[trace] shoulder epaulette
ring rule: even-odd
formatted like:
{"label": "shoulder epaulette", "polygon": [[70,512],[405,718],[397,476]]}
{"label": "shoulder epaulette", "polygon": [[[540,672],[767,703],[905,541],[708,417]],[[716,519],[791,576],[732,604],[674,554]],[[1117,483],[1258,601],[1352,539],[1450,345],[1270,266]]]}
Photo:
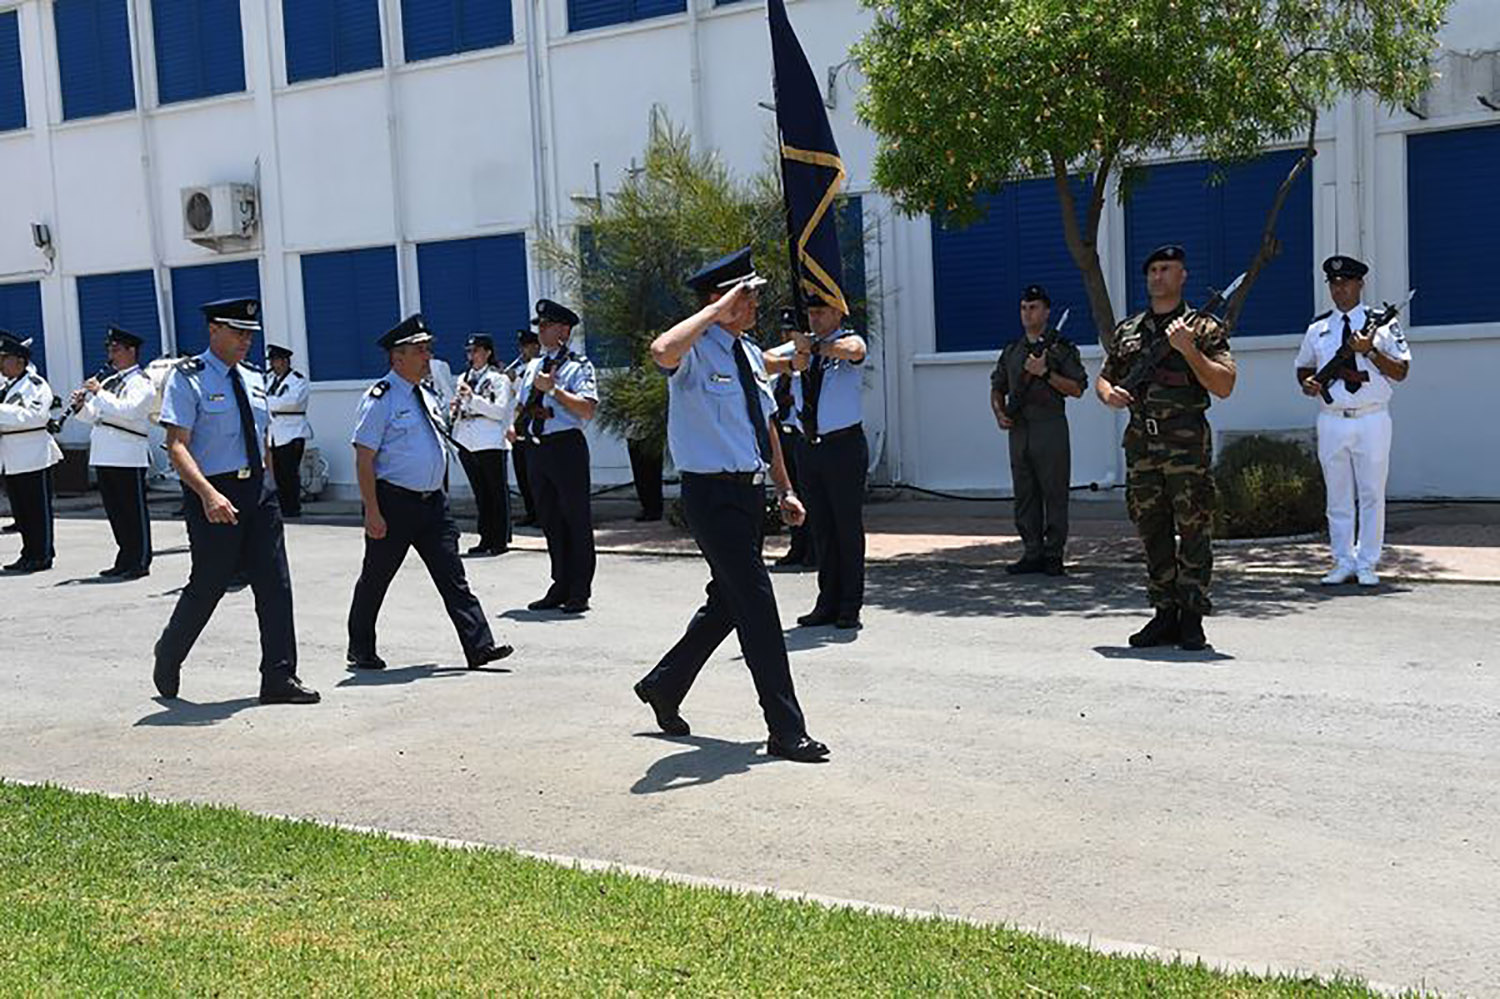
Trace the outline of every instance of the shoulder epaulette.
{"label": "shoulder epaulette", "polygon": [[248,362],[242,361],[239,366],[251,372],[258,374],[264,374],[264,370]]}
{"label": "shoulder epaulette", "polygon": [[28,376],[31,384],[36,385],[40,385],[44,384],[44,379],[34,372],[29,372]]}
{"label": "shoulder epaulette", "polygon": [[389,390],[390,386],[388,380],[380,380],[370,387],[369,393],[372,398],[380,398]]}
{"label": "shoulder epaulette", "polygon": [[1328,310],[1314,317],[1312,322],[1317,322],[1326,319],[1332,315],[1333,310]]}
{"label": "shoulder epaulette", "polygon": [[305,379],[306,376],[299,371],[294,370],[290,373],[296,377]]}
{"label": "shoulder epaulette", "polygon": [[571,350],[569,350],[566,355],[566,359],[577,362],[583,362],[587,360],[585,356],[577,353]]}
{"label": "shoulder epaulette", "polygon": [[193,374],[202,371],[205,365],[201,358],[195,357],[188,357],[176,362],[175,369],[187,374]]}

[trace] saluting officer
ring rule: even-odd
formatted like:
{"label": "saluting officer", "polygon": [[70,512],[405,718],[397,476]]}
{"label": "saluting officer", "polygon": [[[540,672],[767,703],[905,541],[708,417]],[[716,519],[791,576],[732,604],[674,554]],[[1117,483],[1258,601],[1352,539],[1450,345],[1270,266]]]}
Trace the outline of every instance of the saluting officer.
{"label": "saluting officer", "polygon": [[545,595],[527,605],[530,610],[560,609],[566,613],[580,613],[588,609],[596,563],[591,511],[589,450],[583,429],[593,417],[599,401],[594,366],[587,358],[568,350],[568,341],[580,318],[571,310],[546,298],[538,301],[532,323],[537,329],[542,354],[528,364],[519,384],[518,398],[524,402],[515,423],[515,435],[528,438],[529,478],[538,517],[547,542],[551,568],[551,584]]}
{"label": "saluting officer", "polygon": [[[507,436],[514,437],[512,452],[518,490],[523,501],[524,513],[515,526],[535,526],[537,519],[533,492],[530,483],[528,457],[531,445],[529,436],[524,433]],[[518,404],[522,398],[519,394],[519,382],[530,362],[540,355],[540,343],[536,330],[530,327],[518,331],[518,354],[505,368],[504,372],[511,383]]]}
{"label": "saluting officer", "polygon": [[295,518],[301,515],[301,466],[306,444],[314,436],[308,417],[310,383],[303,374],[292,367],[293,350],[281,345],[269,345],[267,350],[272,376],[267,391],[267,401],[271,417],[270,436],[272,463],[281,511],[284,518]]}
{"label": "saluting officer", "polygon": [[767,753],[803,762],[817,762],[828,756],[828,747],[810,737],[795,693],[771,578],[761,557],[766,477],[774,481],[784,521],[799,524],[806,513],[788,481],[773,417],[775,408],[761,351],[744,335],[755,324],[759,284],[748,247],[711,263],[687,279],[699,298],[701,309],[660,336],[650,345],[654,361],[669,374],[668,438],[681,478],[681,498],[688,525],[711,570],[706,599],[677,643],[633,690],[651,708],[662,731],[674,735],[690,734],[679,708],[706,661],[732,630],[736,632],[768,727]]}
{"label": "saluting officer", "polygon": [[511,445],[508,433],[514,414],[516,392],[514,384],[493,365],[495,345],[489,333],[477,332],[467,337],[466,348],[469,367],[458,381],[451,409],[454,442],[477,504],[479,541],[467,551],[472,555],[500,555],[508,550],[512,530],[509,506],[507,460]]}
{"label": "saluting officer", "polygon": [[[1106,359],[1095,386],[1098,397],[1110,407],[1130,410],[1131,418],[1122,438],[1127,464],[1127,508],[1143,542],[1148,576],[1148,597],[1155,611],[1152,620],[1128,639],[1133,648],[1173,644],[1193,652],[1207,647],[1201,619],[1211,613],[1212,527],[1215,493],[1212,471],[1212,434],[1206,416],[1211,397],[1228,398],[1236,381],[1236,368],[1224,327],[1215,317],[1204,315],[1190,321],[1182,293],[1187,277],[1184,248],[1174,244],[1155,249],[1144,264],[1150,306],[1119,324],[1105,345]],[[1138,399],[1120,385],[1142,353],[1164,339],[1171,346]]]}
{"label": "saluting officer", "polygon": [[108,521],[118,548],[113,565],[99,572],[100,576],[128,580],[148,576],[152,555],[146,485],[150,440],[149,415],[156,395],[150,378],[139,365],[139,351],[143,342],[141,337],[112,325],[105,334],[106,357],[115,372],[102,380],[94,376],[75,392],[71,401],[79,420],[91,424],[89,463],[94,468]]}
{"label": "saluting officer", "polygon": [[798,414],[802,431],[797,458],[797,487],[806,506],[818,562],[818,595],[813,609],[796,620],[801,627],[832,624],[841,629],[859,629],[864,592],[865,536],[862,514],[869,452],[862,425],[862,364],[868,350],[860,334],[842,329],[843,310],[813,295],[807,309],[811,337],[797,337],[765,352],[767,372],[778,374],[794,369],[800,371],[802,404]]}
{"label": "saluting officer", "polygon": [[[1395,384],[1407,378],[1412,354],[1398,322],[1393,319],[1376,329],[1361,298],[1368,265],[1351,257],[1335,254],[1322,263],[1335,309],[1316,317],[1307,330],[1295,362],[1297,379],[1305,394],[1319,398],[1323,390],[1313,376],[1334,358],[1341,346],[1347,345],[1354,356],[1328,390],[1332,402],[1323,401],[1317,420],[1318,450],[1326,487],[1326,508],[1334,566],[1321,580],[1322,585],[1340,585],[1354,578],[1364,587],[1380,583],[1377,571],[1383,543],[1386,485],[1393,428],[1387,407]],[[1358,509],[1358,538],[1356,547],[1356,498]]]}
{"label": "saluting officer", "polygon": [[53,393],[46,380],[29,365],[32,356],[31,339],[22,340],[5,330],[0,332],[0,412],[0,466],[15,523],[22,537],[21,557],[3,568],[10,573],[29,573],[51,569],[54,557],[53,517],[49,468],[61,460],[61,452],[48,429]]}
{"label": "saluting officer", "polygon": [[1064,400],[1080,396],[1088,379],[1077,347],[1049,325],[1051,301],[1044,287],[1033,283],[1023,290],[1019,304],[1023,336],[1004,345],[991,378],[991,406],[1000,429],[1008,432],[1009,459],[1013,485],[1015,526],[1023,544],[1023,557],[1005,570],[1012,575],[1042,572],[1055,576],[1064,574],[1064,552],[1069,530],[1070,440]]}
{"label": "saluting officer", "polygon": [[433,336],[420,314],[414,314],[381,336],[377,342],[389,355],[391,371],[367,390],[358,407],[352,438],[364,515],[365,550],[361,573],[355,586],[348,619],[348,665],[354,669],[383,669],[386,664],[377,653],[376,620],[391,582],[411,547],[416,549],[442,598],[471,670],[512,654],[511,645],[496,645],[481,605],[469,588],[458,552],[458,533],[444,487],[447,459],[442,403],[424,383],[429,378]]}
{"label": "saluting officer", "polygon": [[155,650],[154,683],[162,697],[178,696],[181,667],[238,569],[250,578],[260,633],[260,703],[318,703],[320,694],[304,686],[298,678],[292,592],[280,511],[265,452],[269,419],[262,372],[243,363],[255,333],[261,329],[260,302],[250,297],[209,302],[201,307],[208,324],[208,350],[178,363],[166,381],[160,421],[167,431],[167,451],[182,483],[191,557],[190,575]]}

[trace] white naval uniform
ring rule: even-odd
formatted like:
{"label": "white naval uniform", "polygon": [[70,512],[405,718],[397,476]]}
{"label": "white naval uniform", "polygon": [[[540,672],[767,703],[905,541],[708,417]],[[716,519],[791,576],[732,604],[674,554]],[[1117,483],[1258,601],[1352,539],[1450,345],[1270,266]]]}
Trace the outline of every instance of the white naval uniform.
{"label": "white naval uniform", "polygon": [[0,391],[0,475],[16,475],[48,468],[62,460],[62,453],[48,429],[53,393],[45,379],[38,373],[28,370]]}
{"label": "white naval uniform", "polygon": [[[1367,356],[1355,356],[1355,367],[1369,376],[1354,393],[1339,379],[1329,386],[1332,404],[1319,399],[1321,409],[1317,421],[1318,453],[1325,480],[1330,541],[1334,559],[1339,568],[1374,572],[1380,560],[1384,531],[1385,497],[1392,429],[1388,405],[1392,395],[1392,384]],[[1334,357],[1343,341],[1344,314],[1336,310],[1318,318],[1308,327],[1295,361],[1295,368],[1319,370]],[[1411,352],[1397,321],[1375,331],[1375,348],[1391,360],[1410,362]],[[1367,309],[1362,303],[1348,314],[1350,328],[1357,336],[1366,321]],[[1359,527],[1356,544],[1356,501]]]}
{"label": "white naval uniform", "polygon": [[154,402],[154,387],[149,377],[138,365],[104,378],[98,392],[90,395],[76,414],[80,421],[91,424],[89,464],[95,467],[145,468],[149,466],[150,430],[149,414]]}
{"label": "white naval uniform", "polygon": [[460,402],[452,433],[454,440],[461,446],[471,452],[497,449],[509,451],[511,447],[506,432],[513,421],[517,398],[516,384],[498,369],[491,366],[476,374],[472,369],[464,373],[461,380],[470,386],[471,394]]}
{"label": "white naval uniform", "polygon": [[298,439],[311,440],[314,435],[307,416],[310,384],[307,378],[293,369],[283,380],[267,372],[267,405],[270,415],[270,442],[273,447],[285,446]]}

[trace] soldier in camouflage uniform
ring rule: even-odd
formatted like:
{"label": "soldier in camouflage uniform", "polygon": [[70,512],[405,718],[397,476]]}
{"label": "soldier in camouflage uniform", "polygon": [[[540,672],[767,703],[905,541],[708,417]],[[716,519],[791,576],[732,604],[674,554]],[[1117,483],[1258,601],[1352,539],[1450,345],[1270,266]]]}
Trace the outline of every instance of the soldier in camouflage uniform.
{"label": "soldier in camouflage uniform", "polygon": [[[1224,327],[1210,315],[1189,321],[1181,293],[1187,277],[1183,248],[1172,245],[1156,249],[1144,264],[1151,307],[1119,323],[1105,346],[1106,360],[1095,387],[1100,400],[1115,408],[1129,409],[1131,417],[1123,439],[1127,463],[1127,507],[1144,545],[1148,575],[1148,594],[1156,616],[1128,640],[1134,648],[1174,644],[1190,651],[1207,647],[1201,619],[1212,611],[1209,593],[1212,564],[1211,532],[1215,493],[1211,472],[1212,442],[1206,415],[1211,395],[1226,399],[1234,388],[1236,371]],[[1171,347],[1137,398],[1120,386],[1140,353],[1165,336]]]}

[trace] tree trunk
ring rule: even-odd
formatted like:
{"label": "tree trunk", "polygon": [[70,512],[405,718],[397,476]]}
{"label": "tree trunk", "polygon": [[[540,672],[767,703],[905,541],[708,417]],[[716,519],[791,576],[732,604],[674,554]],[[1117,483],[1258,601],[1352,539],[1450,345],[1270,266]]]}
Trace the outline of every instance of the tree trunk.
{"label": "tree trunk", "polygon": [[1083,278],[1100,344],[1105,344],[1116,324],[1113,308],[1098,252],[1098,232],[1103,209],[1106,186],[1113,168],[1114,152],[1109,149],[1102,158],[1096,171],[1084,227],[1080,229],[1066,161],[1056,153],[1052,154],[1053,178],[1058,194],[1065,240],[1071,255]]}

